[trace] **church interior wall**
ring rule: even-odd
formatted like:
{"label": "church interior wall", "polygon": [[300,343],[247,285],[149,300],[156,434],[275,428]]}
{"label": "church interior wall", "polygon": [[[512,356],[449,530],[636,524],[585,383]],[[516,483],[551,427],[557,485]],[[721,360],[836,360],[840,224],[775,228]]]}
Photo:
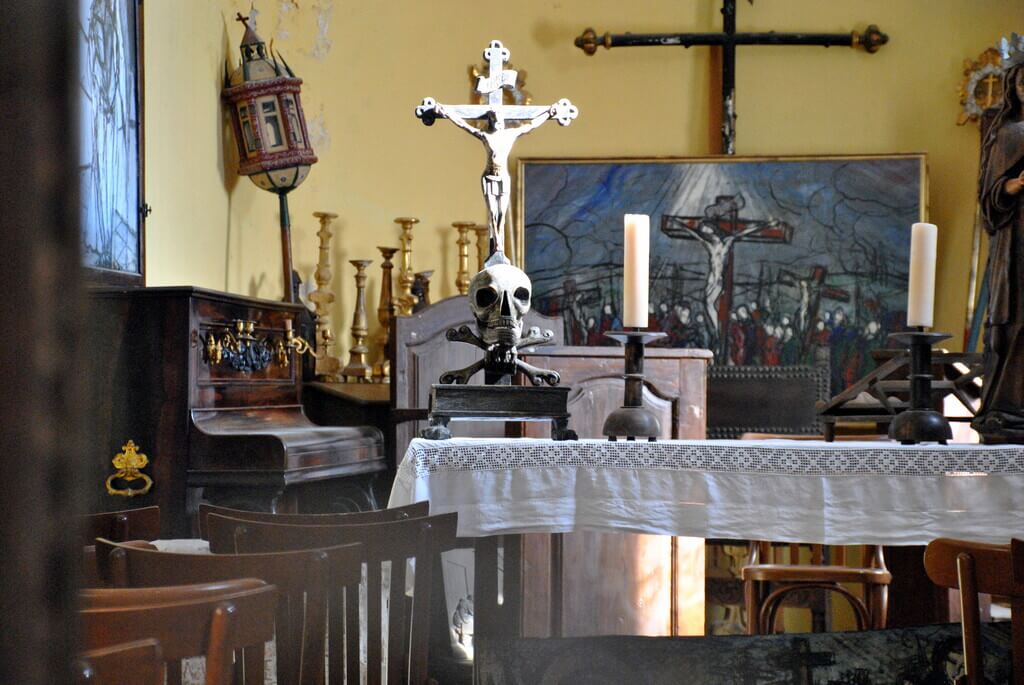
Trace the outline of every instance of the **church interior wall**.
{"label": "church interior wall", "polygon": [[[664,0],[525,0],[499,5],[411,0],[353,3],[338,0],[256,1],[257,31],[281,53],[304,82],[302,98],[318,160],[306,182],[290,195],[295,265],[304,280],[312,280],[318,244],[314,211],[337,212],[333,253],[336,328],[346,354],[354,292],[352,258],[372,258],[367,301],[375,311],[379,289],[379,245],[398,245],[395,216],[418,216],[413,252],[415,270],[435,269],[430,291],[434,300],[454,294],[456,262],[454,220],[486,221],[479,190],[480,148],[449,127],[424,128],[412,111],[424,96],[462,103],[469,96],[468,62],[492,39],[501,39],[511,51],[513,66],[527,70],[526,87],[540,104],[569,97],[582,113],[570,128],[537,131],[517,145],[516,154],[529,157],[702,156],[716,152],[717,71],[710,49],[656,48],[604,51],[587,58],[571,42],[588,25],[602,32],[719,31],[719,2]],[[959,333],[963,330],[973,229],[979,144],[977,126],[956,126],[962,64],[1023,23],[1024,7],[1015,0],[933,0],[929,2],[782,0],[738,2],[738,30],[842,32],[875,23],[890,35],[890,43],[874,56],[844,48],[740,47],[737,61],[738,155],[924,152],[929,154],[930,218],[940,229],[936,329]],[[277,300],[282,292],[276,198],[237,176],[234,143],[219,99],[225,58],[235,64],[241,28],[232,17],[250,10],[250,0],[155,0],[144,4],[146,192],[154,211],[146,225],[147,285],[191,284]]]}

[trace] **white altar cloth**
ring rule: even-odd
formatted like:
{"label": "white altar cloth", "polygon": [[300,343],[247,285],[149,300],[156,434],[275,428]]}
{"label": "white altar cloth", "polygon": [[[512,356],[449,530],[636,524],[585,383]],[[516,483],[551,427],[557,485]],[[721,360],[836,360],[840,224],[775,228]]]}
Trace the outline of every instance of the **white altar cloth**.
{"label": "white altar cloth", "polygon": [[1024,446],[986,446],[965,444],[906,446],[891,442],[740,441],[734,440],[630,442],[455,438],[445,441],[413,440],[397,472],[389,503],[391,507],[427,500],[432,514],[459,512],[459,536],[584,530],[832,544],[922,545],[939,536],[998,542],[1024,535]]}

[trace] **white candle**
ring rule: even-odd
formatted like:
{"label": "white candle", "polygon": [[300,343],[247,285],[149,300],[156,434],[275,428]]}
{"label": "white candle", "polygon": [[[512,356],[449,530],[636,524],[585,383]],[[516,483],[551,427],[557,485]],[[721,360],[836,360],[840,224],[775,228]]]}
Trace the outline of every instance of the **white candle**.
{"label": "white candle", "polygon": [[914,223],[912,228],[907,313],[907,325],[911,327],[929,327],[933,326],[936,257],[937,251],[937,226],[926,223]]}
{"label": "white candle", "polygon": [[648,324],[649,247],[650,239],[649,216],[641,214],[627,214],[624,218],[624,285],[623,300],[624,306],[623,327],[647,328]]}

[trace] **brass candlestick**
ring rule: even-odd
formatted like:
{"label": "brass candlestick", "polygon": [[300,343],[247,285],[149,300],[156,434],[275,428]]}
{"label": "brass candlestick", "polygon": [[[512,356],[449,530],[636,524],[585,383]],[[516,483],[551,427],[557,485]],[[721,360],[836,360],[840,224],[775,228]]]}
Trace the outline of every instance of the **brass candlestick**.
{"label": "brass candlestick", "polygon": [[478,271],[483,271],[486,260],[490,257],[489,234],[489,227],[486,225],[475,225],[474,230],[476,234],[477,244],[476,242],[478,257]]}
{"label": "brass candlestick", "polygon": [[318,354],[315,364],[315,372],[318,377],[330,381],[336,381],[341,368],[341,359],[330,354],[336,337],[331,326],[330,306],[335,300],[335,295],[331,289],[330,284],[333,276],[330,265],[330,243],[333,235],[330,229],[330,223],[339,215],[329,212],[314,212],[313,215],[320,220],[320,229],[317,234],[320,241],[317,267],[314,273],[314,279],[318,288],[308,296],[314,304],[317,317],[315,346]]}
{"label": "brass candlestick", "polygon": [[349,363],[342,372],[346,380],[352,379],[356,382],[368,382],[372,375],[372,368],[368,365],[366,360],[368,349],[365,344],[368,331],[365,296],[367,276],[365,272],[366,267],[371,264],[371,260],[357,260],[349,260],[357,270],[355,277],[357,290],[356,301],[351,332],[354,344],[350,351]]}
{"label": "brass candlestick", "polygon": [[410,217],[401,217],[393,220],[401,225],[402,233],[400,238],[401,244],[401,266],[398,278],[399,288],[399,296],[397,300],[397,313],[404,316],[411,316],[417,300],[412,292],[412,288],[415,278],[412,265],[412,228],[420,220]]}
{"label": "brass candlestick", "polygon": [[476,228],[474,222],[459,221],[451,223],[458,233],[458,238],[456,242],[458,247],[458,268],[455,283],[456,289],[460,295],[467,295],[470,282],[469,259],[469,248],[470,242],[469,233],[470,229]]}
{"label": "brass candlestick", "polygon": [[395,315],[395,305],[392,287],[393,256],[398,252],[398,248],[377,246],[382,256],[381,270],[382,270],[379,306],[377,310],[380,330],[377,336],[377,341],[380,346],[380,354],[378,360],[374,365],[373,376],[375,382],[390,383],[390,361],[388,348],[392,320]]}

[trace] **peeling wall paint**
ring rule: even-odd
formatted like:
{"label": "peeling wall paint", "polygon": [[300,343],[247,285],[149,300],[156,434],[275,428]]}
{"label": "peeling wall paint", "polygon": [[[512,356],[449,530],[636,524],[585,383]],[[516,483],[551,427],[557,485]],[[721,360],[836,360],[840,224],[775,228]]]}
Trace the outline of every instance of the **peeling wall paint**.
{"label": "peeling wall paint", "polygon": [[328,36],[334,9],[334,0],[315,0],[311,7],[316,19],[317,31],[311,50],[301,50],[302,53],[319,61],[323,61],[329,53],[333,43]]}
{"label": "peeling wall paint", "polygon": [[307,112],[307,129],[312,147],[320,155],[330,149],[331,143],[331,137],[327,128],[324,105],[321,105],[319,111],[315,117],[309,118]]}
{"label": "peeling wall paint", "polygon": [[287,25],[291,21],[291,17],[300,9],[297,0],[279,0],[278,5],[277,22],[273,34],[274,38],[278,41],[286,41],[291,37]]}

